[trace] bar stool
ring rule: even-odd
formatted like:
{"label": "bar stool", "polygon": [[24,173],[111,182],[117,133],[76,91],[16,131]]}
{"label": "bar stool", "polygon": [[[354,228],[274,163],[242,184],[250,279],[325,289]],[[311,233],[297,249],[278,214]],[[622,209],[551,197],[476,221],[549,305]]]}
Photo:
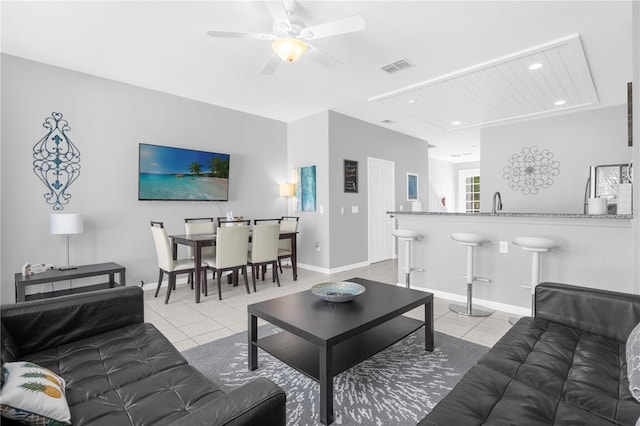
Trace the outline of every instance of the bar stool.
{"label": "bar stool", "polygon": [[475,281],[486,282],[491,282],[486,278],[474,277],[474,256],[475,248],[488,241],[487,239],[477,234],[463,233],[452,233],[451,238],[458,243],[467,247],[467,264],[466,269],[467,297],[466,305],[456,304],[449,305],[449,309],[457,314],[469,316],[490,316],[494,311],[480,306],[473,306],[472,301],[473,284]]}
{"label": "bar stool", "polygon": [[392,234],[400,241],[404,241],[406,249],[405,252],[405,264],[404,268],[406,276],[405,280],[406,288],[410,288],[410,273],[413,271],[424,271],[424,268],[416,268],[411,266],[412,252],[412,242],[422,239],[424,237],[422,235],[414,231],[401,229],[393,229]]}
{"label": "bar stool", "polygon": [[[522,250],[531,251],[532,255],[531,268],[531,284],[523,287],[530,287],[531,291],[531,316],[534,316],[535,312],[535,288],[540,281],[540,253],[551,252],[551,249],[559,247],[555,241],[549,239],[536,237],[518,237],[513,239],[513,244],[521,246]],[[510,317],[509,322],[514,325],[519,319],[518,317]]]}

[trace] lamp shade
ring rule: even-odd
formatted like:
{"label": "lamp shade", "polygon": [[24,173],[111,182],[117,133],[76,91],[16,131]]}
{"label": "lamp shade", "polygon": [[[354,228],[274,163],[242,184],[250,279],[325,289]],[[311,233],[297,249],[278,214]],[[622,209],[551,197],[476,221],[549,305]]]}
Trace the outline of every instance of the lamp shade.
{"label": "lamp shade", "polygon": [[283,197],[290,197],[294,195],[295,193],[295,185],[290,183],[283,183],[285,184],[280,184],[279,188],[280,196]]}
{"label": "lamp shade", "polygon": [[84,232],[84,223],[82,215],[78,214],[51,214],[50,219],[50,234],[78,234]]}
{"label": "lamp shade", "polygon": [[302,41],[298,39],[289,37],[284,37],[277,40],[273,42],[272,47],[281,59],[288,62],[293,62],[299,59],[301,56],[308,48],[307,44]]}

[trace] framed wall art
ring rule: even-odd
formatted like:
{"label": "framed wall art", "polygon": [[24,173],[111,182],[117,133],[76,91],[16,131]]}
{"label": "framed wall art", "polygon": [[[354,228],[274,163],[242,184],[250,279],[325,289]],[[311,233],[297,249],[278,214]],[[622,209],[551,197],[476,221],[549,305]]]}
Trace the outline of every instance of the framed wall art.
{"label": "framed wall art", "polygon": [[417,201],[418,199],[419,188],[418,187],[418,174],[414,173],[407,173],[407,181],[406,185],[407,193],[407,201]]}
{"label": "framed wall art", "polygon": [[344,159],[344,193],[358,193],[358,161],[348,160]]}
{"label": "framed wall art", "polygon": [[298,168],[298,181],[296,187],[297,211],[304,212],[316,212],[316,165],[311,166]]}

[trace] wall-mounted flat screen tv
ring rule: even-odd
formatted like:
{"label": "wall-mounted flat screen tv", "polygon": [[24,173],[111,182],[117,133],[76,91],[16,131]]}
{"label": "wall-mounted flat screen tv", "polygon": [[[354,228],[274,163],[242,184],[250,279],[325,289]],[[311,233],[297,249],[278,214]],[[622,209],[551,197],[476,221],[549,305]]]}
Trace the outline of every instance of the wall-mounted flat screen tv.
{"label": "wall-mounted flat screen tv", "polygon": [[195,201],[228,201],[229,183],[229,171],[230,155],[218,153],[140,143],[139,148],[139,161],[138,200]]}

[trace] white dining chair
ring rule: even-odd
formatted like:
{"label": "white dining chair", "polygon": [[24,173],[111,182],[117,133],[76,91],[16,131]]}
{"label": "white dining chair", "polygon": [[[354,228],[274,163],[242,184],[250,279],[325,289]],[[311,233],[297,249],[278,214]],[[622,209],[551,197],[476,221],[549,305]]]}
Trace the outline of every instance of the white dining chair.
{"label": "white dining chair", "polygon": [[[222,300],[221,281],[222,272],[232,271],[234,279],[234,284],[237,285],[240,272],[243,272],[247,295],[250,291],[247,276],[247,257],[249,237],[249,226],[242,225],[240,226],[223,226],[218,228],[217,232],[215,256],[206,260],[207,267],[213,269],[217,279],[219,300]],[[205,287],[207,285],[205,279]]]}
{"label": "white dining chair", "polygon": [[[157,297],[163,280],[164,273],[168,274],[169,279],[165,301],[167,305],[172,290],[175,290],[176,276],[178,274],[186,273],[193,274],[195,270],[195,265],[193,259],[182,259],[174,260],[173,257],[171,247],[166,231],[162,222],[150,221],[158,261],[159,275],[156,291],[154,297]],[[206,287],[206,275],[203,282]],[[201,265],[206,267],[205,262]]]}
{"label": "white dining chair", "polygon": [[269,224],[255,225],[253,229],[252,242],[248,255],[248,265],[250,265],[252,270],[252,279],[254,291],[257,291],[256,286],[256,275],[260,276],[260,270],[264,267],[271,265],[272,269],[272,280],[276,282],[279,288],[280,284],[277,265],[278,258],[280,226],[278,223]]}
{"label": "white dining chair", "polygon": [[[293,256],[291,243],[291,239],[283,239],[279,241],[278,260],[278,266],[280,270],[280,273],[282,273],[282,259],[291,259],[293,262],[292,256]],[[299,221],[299,217],[291,216],[282,216],[280,224],[280,232],[297,232],[298,225]]]}
{"label": "white dining chair", "polygon": [[[216,226],[213,217],[206,217],[204,218],[185,218],[185,230],[187,235],[196,234],[213,234],[216,230]],[[215,256],[215,248],[213,245],[208,247],[202,247],[201,252],[201,256],[202,262],[206,262],[206,259],[212,260]],[[187,254],[188,258],[193,259],[195,258],[194,250],[191,246],[187,246]],[[192,289],[193,287],[192,273],[189,277],[189,282]]]}

